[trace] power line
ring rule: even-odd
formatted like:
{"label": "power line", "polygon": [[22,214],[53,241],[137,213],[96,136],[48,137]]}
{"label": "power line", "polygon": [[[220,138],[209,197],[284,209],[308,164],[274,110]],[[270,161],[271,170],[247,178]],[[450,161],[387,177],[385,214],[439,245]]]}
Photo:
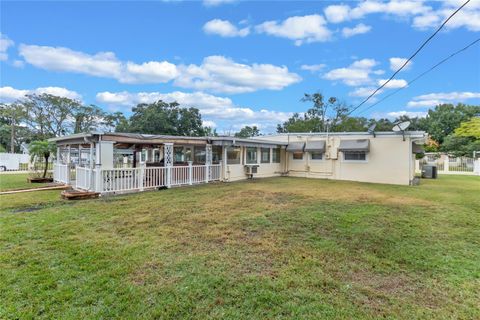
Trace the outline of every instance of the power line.
{"label": "power line", "polygon": [[379,104],[385,100],[393,95],[409,86],[416,81],[422,77],[435,69],[439,66],[463,51],[465,51],[477,43],[480,42],[480,38],[478,38],[465,47],[451,54],[437,63],[427,70],[418,75],[418,76],[407,82],[407,84],[401,87],[387,95],[380,100],[361,111],[357,114],[361,114]]}
{"label": "power line", "polygon": [[349,115],[352,113],[364,104],[372,97],[395,77],[413,58],[423,49],[430,40],[434,38],[439,31],[445,26],[447,22],[467,4],[472,0],[468,0],[449,16],[430,37],[426,39],[418,49],[408,58],[398,70],[394,72],[392,76],[364,100],[358,105],[350,111],[347,115]]}

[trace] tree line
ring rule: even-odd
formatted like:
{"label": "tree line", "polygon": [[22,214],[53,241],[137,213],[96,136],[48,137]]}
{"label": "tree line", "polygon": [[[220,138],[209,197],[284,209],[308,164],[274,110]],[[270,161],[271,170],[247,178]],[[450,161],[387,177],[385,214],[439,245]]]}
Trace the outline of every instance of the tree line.
{"label": "tree line", "polygon": [[[199,109],[192,107],[186,108],[175,102],[168,103],[160,100],[153,103],[141,103],[132,108],[132,113],[128,118],[121,112],[106,112],[94,105],[85,105],[77,100],[45,94],[31,94],[13,103],[0,105],[0,149],[18,152],[20,144],[71,134],[96,130],[103,131],[191,136],[217,136],[215,129],[203,126],[202,118]],[[460,104],[441,104],[430,110],[425,118],[402,116],[392,121],[386,118],[376,119],[349,115],[352,108],[335,97],[326,98],[320,93],[304,94],[301,101],[310,105],[305,113],[295,113],[286,121],[277,125],[277,133],[302,132],[322,132],[367,131],[368,127],[375,125],[375,131],[391,131],[394,124],[403,121],[411,121],[409,129],[429,132],[431,139],[426,147],[426,151],[443,151],[458,155],[471,155],[473,151],[480,151],[480,106]],[[253,137],[262,134],[257,126],[246,126],[234,134],[238,137]]]}

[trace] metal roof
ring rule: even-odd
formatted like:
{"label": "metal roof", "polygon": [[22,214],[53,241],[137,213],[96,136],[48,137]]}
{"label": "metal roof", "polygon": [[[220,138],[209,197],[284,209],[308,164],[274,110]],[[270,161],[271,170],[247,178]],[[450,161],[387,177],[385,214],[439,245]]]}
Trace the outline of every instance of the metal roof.
{"label": "metal roof", "polygon": [[370,141],[367,139],[356,139],[354,140],[342,140],[340,141],[340,145],[338,149],[340,151],[362,151],[367,152],[369,151]]}
{"label": "metal roof", "polygon": [[325,140],[321,140],[313,141],[309,140],[308,142],[307,140],[304,150],[306,152],[325,152],[325,147],[326,143]]}
{"label": "metal roof", "polygon": [[289,143],[286,149],[287,152],[303,152],[304,150],[305,143],[303,142],[293,142]]}

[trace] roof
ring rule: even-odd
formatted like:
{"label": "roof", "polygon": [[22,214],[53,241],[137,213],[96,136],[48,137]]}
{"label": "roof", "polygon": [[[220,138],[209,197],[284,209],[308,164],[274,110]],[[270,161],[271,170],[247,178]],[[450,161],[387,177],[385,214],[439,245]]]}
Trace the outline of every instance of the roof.
{"label": "roof", "polygon": [[[373,134],[369,132],[365,131],[360,132],[301,132],[283,133],[279,133],[257,137],[263,139],[268,139],[269,137],[288,136],[316,136],[320,137],[335,136],[373,136]],[[398,136],[402,137],[402,132],[384,131],[375,132],[375,136]],[[426,137],[426,131],[405,131],[403,134],[406,136],[417,137]]]}

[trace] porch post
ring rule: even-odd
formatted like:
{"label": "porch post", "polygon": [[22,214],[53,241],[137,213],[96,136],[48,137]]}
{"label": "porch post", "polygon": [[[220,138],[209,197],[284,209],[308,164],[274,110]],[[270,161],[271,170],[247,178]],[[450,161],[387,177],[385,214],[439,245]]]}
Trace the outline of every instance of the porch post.
{"label": "porch post", "polygon": [[164,164],[166,168],[166,187],[169,188],[171,187],[172,177],[173,157],[173,143],[164,143]]}
{"label": "porch post", "polygon": [[89,190],[95,190],[95,183],[94,178],[95,180],[94,170],[95,166],[94,151],[94,145],[92,141],[90,144],[90,157],[89,161],[90,173],[90,177]]}
{"label": "porch post", "polygon": [[227,149],[228,147],[224,145],[222,151],[223,152],[222,159],[222,167],[223,177],[223,181],[226,181],[227,179]]}
{"label": "porch post", "polygon": [[188,173],[189,181],[189,185],[192,185],[193,183],[193,170],[192,163],[193,163],[192,161],[188,161]]}
{"label": "porch post", "polygon": [[56,164],[60,164],[60,146],[57,145],[56,154]]}
{"label": "porch post", "polygon": [[96,147],[95,158],[95,184],[94,188],[95,192],[102,192],[102,182],[103,176],[102,178],[101,163],[100,156],[101,158],[100,142],[97,142],[95,146]]}
{"label": "porch post", "polygon": [[474,174],[476,175],[480,175],[480,158],[476,159],[474,159]]}
{"label": "porch post", "polygon": [[206,152],[205,159],[205,182],[208,183],[210,179],[210,172],[212,161],[212,145],[210,144],[206,144],[205,148]]}
{"label": "porch post", "polygon": [[71,184],[71,174],[70,170],[71,158],[71,145],[68,145],[67,161],[67,169],[66,184],[69,185]]}

